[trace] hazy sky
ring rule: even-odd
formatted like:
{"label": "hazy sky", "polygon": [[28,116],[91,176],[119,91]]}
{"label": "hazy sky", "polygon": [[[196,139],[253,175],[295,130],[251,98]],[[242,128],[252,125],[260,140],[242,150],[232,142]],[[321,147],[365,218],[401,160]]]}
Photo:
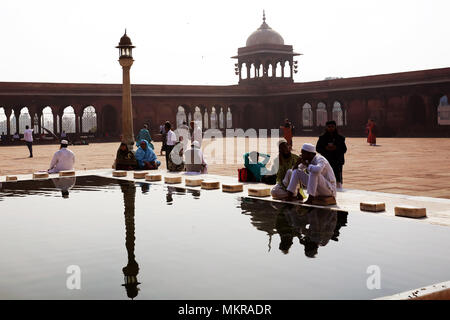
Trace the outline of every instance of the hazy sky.
{"label": "hazy sky", "polygon": [[263,0],[185,1],[101,0],[49,1],[0,0],[0,31],[2,43],[0,53],[0,81],[60,82],[121,83],[121,69],[117,61],[119,50],[115,48],[126,27],[136,49],[133,54],[135,61],[131,71],[132,83],[155,84],[236,84],[238,79],[234,72],[235,59],[229,59],[245,44],[247,37],[262,24],[262,9],[266,10],[267,23],[282,35],[286,44],[293,45],[295,51],[305,54],[298,58],[299,72],[294,77],[296,82],[319,80],[329,76],[346,77],[446,67],[450,67],[450,0],[444,0],[366,0],[321,0],[271,1]]}

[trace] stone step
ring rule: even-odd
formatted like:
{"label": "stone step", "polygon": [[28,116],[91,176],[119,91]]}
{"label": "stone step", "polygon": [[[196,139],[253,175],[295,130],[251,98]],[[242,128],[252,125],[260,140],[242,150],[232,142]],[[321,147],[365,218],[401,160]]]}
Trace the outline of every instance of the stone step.
{"label": "stone step", "polygon": [[418,207],[406,205],[400,205],[402,206],[397,206],[394,208],[395,214],[395,216],[409,217],[412,218],[419,218],[426,217],[426,208],[422,207]]}
{"label": "stone step", "polygon": [[112,177],[126,177],[127,175],[127,171],[118,170],[114,170],[116,171],[113,171],[112,175],[114,176]]}
{"label": "stone step", "polygon": [[222,191],[224,192],[228,192],[232,193],[237,192],[242,192],[243,190],[243,184],[239,184],[239,183],[237,184],[222,184]]}
{"label": "stone step", "polygon": [[210,181],[202,181],[201,184],[201,188],[204,189],[209,190],[216,189],[220,189],[220,182],[218,181],[214,181],[208,180]]}
{"label": "stone step", "polygon": [[39,179],[48,178],[49,176],[50,175],[46,172],[37,172],[33,173],[33,179]]}
{"label": "stone step", "polygon": [[182,177],[180,176],[165,176],[164,179],[165,183],[170,184],[178,184],[182,182]]}
{"label": "stone step", "polygon": [[148,173],[147,171],[135,171],[133,175],[134,179],[144,179]]}
{"label": "stone step", "polygon": [[75,176],[75,171],[73,170],[63,170],[65,171],[60,171],[59,174],[60,177]]}
{"label": "stone step", "polygon": [[260,197],[266,197],[271,195],[271,188],[261,187],[249,187],[248,190],[248,194],[249,196]]}
{"label": "stone step", "polygon": [[384,202],[368,201],[366,202],[361,202],[360,205],[360,209],[361,211],[378,212],[385,211],[385,204]]}
{"label": "stone step", "polygon": [[204,179],[202,178],[185,178],[185,185],[188,186],[194,187],[199,186],[201,186]]}
{"label": "stone step", "polygon": [[149,174],[145,175],[145,180],[148,181],[161,181],[162,179],[162,175],[160,174]]}

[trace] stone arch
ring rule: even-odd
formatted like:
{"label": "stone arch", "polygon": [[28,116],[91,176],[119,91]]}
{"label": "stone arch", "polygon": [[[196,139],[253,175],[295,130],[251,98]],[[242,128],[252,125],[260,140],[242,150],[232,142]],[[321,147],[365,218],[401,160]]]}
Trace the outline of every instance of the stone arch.
{"label": "stone arch", "polygon": [[332,118],[336,123],[337,126],[344,126],[344,114],[341,103],[338,101],[334,101],[332,111]]}
{"label": "stone arch", "polygon": [[54,122],[53,111],[51,107],[49,106],[47,106],[43,108],[41,118],[41,127],[44,128],[45,128],[53,132],[54,128]]}
{"label": "stone arch", "polygon": [[229,128],[233,128],[233,121],[231,107],[229,107],[227,108],[226,119],[226,126],[227,130]]}
{"label": "stone arch", "polygon": [[203,119],[203,123],[204,129],[208,129],[209,125],[209,116],[207,108],[205,108],[204,113]]}
{"label": "stone arch", "polygon": [[76,133],[76,117],[74,108],[72,106],[68,106],[64,108],[62,117],[61,118],[61,123],[62,131],[65,131],[66,134],[72,133]]}
{"label": "stone arch", "polygon": [[219,120],[219,127],[220,129],[224,129],[225,128],[224,115],[223,109],[224,108],[220,107]]}
{"label": "stone arch", "polygon": [[185,108],[183,105],[179,105],[177,110],[176,119],[176,126],[177,128],[181,126],[183,122],[187,122],[187,120]]}
{"label": "stone arch", "polygon": [[31,128],[33,127],[31,118],[28,107],[24,107],[20,110],[19,119],[19,128],[18,132],[21,134],[23,134],[27,125]]}
{"label": "stone arch", "polygon": [[10,134],[12,135],[16,133],[17,132],[18,134],[18,129],[16,124],[17,124],[16,118],[14,110],[11,113],[9,120],[10,122]]}
{"label": "stone arch", "polygon": [[102,124],[103,132],[105,136],[113,136],[117,135],[118,131],[117,120],[117,113],[116,109],[112,106],[111,105],[107,105],[103,108],[102,113]]}
{"label": "stone arch", "polygon": [[247,63],[244,62],[241,66],[240,72],[241,76],[241,79],[247,79],[247,67],[248,69]]}
{"label": "stone arch", "polygon": [[82,114],[81,121],[81,132],[86,133],[95,133],[97,130],[97,115],[95,107],[91,105],[84,107]]}
{"label": "stone arch", "polygon": [[407,113],[408,117],[407,117],[411,124],[423,124],[425,123],[426,115],[426,109],[424,101],[422,97],[418,95],[413,95],[409,98],[407,106]]}
{"label": "stone arch", "polygon": [[305,127],[312,127],[313,125],[313,113],[311,104],[307,103],[305,103],[302,107],[302,126]]}
{"label": "stone arch", "polygon": [[0,107],[0,134],[7,134],[7,121],[8,121],[5,110],[3,107]]}
{"label": "stone arch", "polygon": [[199,126],[202,130],[202,117],[201,110],[199,106],[196,106],[194,109],[193,119],[197,126]]}
{"label": "stone arch", "polygon": [[325,126],[328,118],[327,116],[327,112],[326,105],[324,102],[320,102],[317,104],[316,117],[316,126]]}
{"label": "stone arch", "polygon": [[450,125],[450,106],[448,102],[448,96],[446,95],[442,95],[439,100],[439,104],[437,108],[437,117],[438,125]]}
{"label": "stone arch", "polygon": [[217,129],[218,127],[218,118],[215,105],[211,108],[210,121],[210,125],[211,129]]}

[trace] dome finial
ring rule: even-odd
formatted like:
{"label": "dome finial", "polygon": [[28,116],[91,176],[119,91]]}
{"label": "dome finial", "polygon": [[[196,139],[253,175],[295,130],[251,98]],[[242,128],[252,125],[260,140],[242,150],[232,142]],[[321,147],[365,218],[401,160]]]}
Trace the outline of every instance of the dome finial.
{"label": "dome finial", "polygon": [[267,21],[266,20],[265,14],[265,10],[263,8],[263,22]]}
{"label": "dome finial", "polygon": [[127,29],[125,27],[125,36],[127,33]]}

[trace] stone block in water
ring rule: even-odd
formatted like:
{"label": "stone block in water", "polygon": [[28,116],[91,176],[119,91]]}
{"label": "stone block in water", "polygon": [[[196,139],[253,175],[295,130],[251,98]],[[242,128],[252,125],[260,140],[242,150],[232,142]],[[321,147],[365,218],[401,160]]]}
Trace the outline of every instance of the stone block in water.
{"label": "stone block in water", "polygon": [[203,189],[210,190],[215,189],[219,189],[220,187],[220,182],[216,181],[202,181],[201,184],[201,188]]}
{"label": "stone block in water", "polygon": [[232,193],[237,192],[242,192],[243,190],[243,184],[235,183],[237,184],[222,184],[222,191],[224,192],[228,192]]}
{"label": "stone block in water", "polygon": [[145,175],[145,180],[148,181],[161,181],[162,179],[162,175],[160,174],[149,174]]}
{"label": "stone block in water", "polygon": [[118,170],[114,170],[116,171],[113,171],[112,175],[114,176],[112,177],[126,177],[127,175],[127,171]]}
{"label": "stone block in water", "polygon": [[360,205],[360,209],[361,211],[378,212],[385,211],[385,204],[384,202],[368,201],[366,202],[361,202]]}
{"label": "stone block in water", "polygon": [[148,173],[149,172],[136,171],[138,172],[134,172],[133,176],[135,180],[136,179],[144,179]]}
{"label": "stone block in water", "polygon": [[164,179],[165,183],[170,184],[177,184],[182,182],[182,177],[180,176],[165,176]]}
{"label": "stone block in water", "polygon": [[248,188],[248,194],[249,196],[260,197],[266,197],[271,195],[271,190],[270,188],[262,187],[252,187]]}
{"label": "stone block in water", "polygon": [[49,176],[50,175],[46,172],[40,171],[41,172],[37,172],[33,173],[33,179],[39,179],[48,178]]}
{"label": "stone block in water", "polygon": [[397,206],[394,208],[396,217],[397,216],[407,217],[414,218],[419,218],[426,217],[426,208],[406,205],[400,205],[402,206]]}
{"label": "stone block in water", "polygon": [[200,178],[185,178],[185,185],[188,186],[201,186],[204,179]]}
{"label": "stone block in water", "polygon": [[316,196],[312,202],[313,205],[325,206],[338,204],[337,203],[335,197],[331,196]]}
{"label": "stone block in water", "polygon": [[75,171],[73,170],[63,170],[65,171],[60,171],[59,174],[60,177],[73,176],[75,176]]}
{"label": "stone block in water", "polygon": [[11,182],[19,180],[17,178],[17,177],[18,176],[6,176],[6,182]]}

